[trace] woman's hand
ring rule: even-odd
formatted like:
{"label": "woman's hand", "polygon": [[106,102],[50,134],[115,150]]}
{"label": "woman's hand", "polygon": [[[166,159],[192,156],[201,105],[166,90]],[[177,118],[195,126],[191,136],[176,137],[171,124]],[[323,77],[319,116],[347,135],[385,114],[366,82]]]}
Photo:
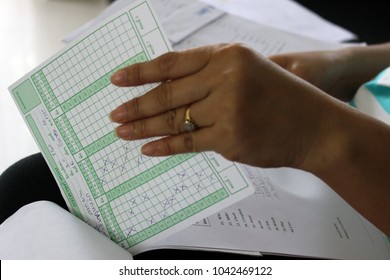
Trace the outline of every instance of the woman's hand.
{"label": "woman's hand", "polygon": [[[390,148],[390,130],[388,126],[354,110],[326,94],[318,88],[308,83],[242,45],[217,45],[163,55],[149,62],[134,65],[118,71],[112,78],[112,82],[119,86],[134,86],[155,82],[162,83],[144,95],[131,100],[120,106],[111,113],[111,119],[121,125],[116,129],[117,135],[126,140],[142,139],[157,136],[166,136],[143,145],[142,152],[149,156],[166,156],[180,153],[210,151],[215,151],[230,160],[261,167],[294,167],[313,173],[323,180],[354,207],[384,231],[390,235],[390,214],[388,210],[390,191],[388,184],[388,172]],[[184,129],[187,108],[198,129],[189,132]],[[314,75],[313,83],[320,82],[320,77]],[[330,74],[327,79],[334,82],[337,78]],[[313,56],[306,65],[316,62]]]}
{"label": "woman's hand", "polygon": [[[116,130],[117,135],[126,140],[142,139],[157,136],[168,136],[142,146],[142,151],[146,156],[165,156],[179,153],[208,151],[212,150],[231,160],[257,166],[270,167],[287,166],[304,168],[308,155],[313,155],[313,148],[328,139],[327,130],[337,122],[332,122],[331,112],[338,112],[328,108],[336,106],[328,97],[316,88],[288,73],[255,52],[241,45],[219,45],[178,52],[169,53],[149,62],[130,66],[115,73],[111,79],[114,84],[120,86],[133,86],[160,81],[161,84],[143,96],[134,99],[120,106],[111,113],[111,119],[121,124]],[[198,128],[195,132],[186,132],[183,125],[187,108],[190,108],[191,117]]]}

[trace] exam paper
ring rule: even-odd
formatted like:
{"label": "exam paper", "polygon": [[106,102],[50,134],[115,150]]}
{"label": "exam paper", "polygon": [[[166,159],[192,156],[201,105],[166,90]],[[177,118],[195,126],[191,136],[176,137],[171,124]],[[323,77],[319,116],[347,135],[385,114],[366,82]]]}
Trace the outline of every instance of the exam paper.
{"label": "exam paper", "polygon": [[[323,182],[312,175],[301,171],[286,169],[265,170],[248,168],[251,180],[256,189],[255,194],[207,218],[155,245],[155,248],[169,248],[216,251],[249,254],[276,254],[318,258],[341,259],[369,259],[390,258],[390,248],[385,236],[351,207]],[[175,50],[222,42],[238,42],[246,44],[266,56],[286,52],[338,49],[344,45],[316,40],[265,26],[233,15],[228,14],[207,25],[175,45]]]}
{"label": "exam paper", "polygon": [[[150,0],[158,16],[170,42],[174,44],[179,42],[204,26],[219,18],[225,14],[223,11],[205,3],[191,0]],[[68,43],[85,33],[89,29],[93,28],[108,17],[122,9],[135,0],[117,0],[109,6],[97,17],[63,38],[64,42]]]}
{"label": "exam paper", "polygon": [[255,187],[255,194],[225,209],[162,241],[154,246],[165,248],[205,249],[217,251],[229,251],[243,254],[248,252],[266,254],[291,255],[311,258],[340,259],[390,259],[390,245],[385,235],[360,215],[323,182],[311,174],[301,171],[286,168],[278,169],[262,169],[249,167],[248,173]]}
{"label": "exam paper", "polygon": [[[234,0],[203,0],[199,1],[189,0],[151,0],[159,16],[168,36],[172,43],[179,42],[175,36],[179,36],[183,39],[200,27],[210,23],[215,19],[226,13],[263,25],[266,25],[278,29],[323,41],[338,42],[355,39],[356,35],[334,24],[329,22],[293,1],[285,0],[272,1],[266,0],[246,0],[242,1]],[[97,17],[63,38],[64,42],[68,43],[112,14],[129,4],[132,0],[116,0]],[[186,20],[181,22],[178,26],[171,26],[171,19],[181,17]],[[212,13],[200,13],[204,9],[211,9],[213,6]],[[180,31],[177,35],[176,31]]]}
{"label": "exam paper", "polygon": [[203,0],[199,0],[216,7],[226,12],[255,22],[304,36],[324,41],[335,42],[339,42],[356,39],[356,35],[351,32],[324,19],[294,1],[288,0]]}
{"label": "exam paper", "polygon": [[[204,26],[200,29],[173,46],[175,50],[187,49],[206,45],[224,43],[242,43],[252,48],[265,56],[289,52],[296,52],[312,50],[331,50],[343,47],[338,43],[326,42],[306,37],[301,36],[288,32],[269,27],[264,25],[229,14],[226,14],[217,20]],[[179,24],[178,20],[175,24]]]}
{"label": "exam paper", "polygon": [[124,102],[151,89],[154,85],[126,88],[115,87],[110,82],[110,76],[118,69],[131,64],[152,59],[170,50],[170,45],[148,1],[138,0],[128,7],[104,21],[88,34],[36,68],[10,87],[10,91],[51,170],[70,209],[74,214],[134,254],[163,238],[253,193],[253,188],[240,165],[221,159],[212,153],[186,154],[164,158],[148,158],[139,153],[139,148],[145,141],[122,141],[114,135],[114,125],[108,119],[108,113]]}

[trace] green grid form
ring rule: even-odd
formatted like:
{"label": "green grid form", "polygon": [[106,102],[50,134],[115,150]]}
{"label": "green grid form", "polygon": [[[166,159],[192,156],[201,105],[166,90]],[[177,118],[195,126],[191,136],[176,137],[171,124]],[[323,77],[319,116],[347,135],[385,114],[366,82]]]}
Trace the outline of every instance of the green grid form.
{"label": "green grid form", "polygon": [[111,132],[107,134],[89,145],[84,149],[87,156],[90,156],[106,147],[119,139],[116,135],[115,132]]}
{"label": "green grid form", "polygon": [[68,185],[56,163],[48,149],[48,148],[34,120],[31,115],[26,116],[26,120],[32,130],[39,145],[48,163],[53,169],[63,191],[74,212],[76,216],[82,219],[82,215],[75,199]]}
{"label": "green grid form", "polygon": [[89,188],[94,198],[96,199],[105,193],[101,183],[89,158],[86,158],[86,159],[78,163],[78,165]]}
{"label": "green grid form", "polygon": [[77,203],[69,187],[60,170],[56,165],[54,168],[54,170],[56,175],[60,182],[60,184],[67,198],[67,199],[71,205],[71,209],[73,209],[75,215],[82,220],[83,220],[83,217],[81,213]]}
{"label": "green grid form", "polygon": [[[151,8],[147,2],[144,2],[139,5],[134,7],[134,8],[129,10],[129,13],[127,13],[129,20],[135,28],[134,29],[137,34],[138,37],[140,38],[146,35],[146,34],[141,35],[141,34],[138,28],[137,29],[136,21],[131,15],[132,11],[143,5],[149,6],[148,7],[148,9],[151,10]],[[155,53],[155,51],[151,47],[150,43],[149,45],[145,44],[145,40],[141,40],[141,43],[143,47],[145,50],[149,49],[149,52],[147,53],[154,55]],[[161,35],[162,39],[164,37],[161,29],[159,28],[157,28],[157,29]],[[170,49],[170,47],[165,40],[163,40],[165,45],[167,49]],[[152,15],[152,16],[157,26],[157,20],[153,14]]]}
{"label": "green grid form", "polygon": [[141,173],[127,181],[114,188],[106,193],[107,200],[110,202],[123,195],[134,189],[163,174],[196,155],[192,153],[190,154],[183,154],[170,157],[156,165]]}
{"label": "green grid form", "polygon": [[202,210],[207,208],[224,199],[229,196],[228,192],[223,188],[209,195],[198,201],[175,213],[151,226],[131,236],[127,240],[130,248],[138,244],[147,239],[148,239],[161,232],[196,214]]}
{"label": "green grid form", "polygon": [[145,61],[147,60],[146,53],[142,52],[137,55],[133,57],[121,64],[86,87],[85,88],[68,99],[61,104],[61,108],[65,114],[66,113],[100,91],[104,88],[111,84],[110,78],[114,72],[126,66]]}
{"label": "green grid form", "polygon": [[[61,116],[57,118],[54,120],[57,127],[67,146],[72,155],[73,155],[82,150],[83,148],[80,141],[77,136],[73,128],[68,119],[65,115],[61,115]],[[64,127],[66,127],[67,131],[64,130]]]}
{"label": "green grid form", "polygon": [[110,205],[107,204],[99,209],[102,216],[103,221],[105,222],[108,233],[111,239],[112,240],[117,243],[118,243],[126,238],[125,237],[117,221]]}
{"label": "green grid form", "polygon": [[32,76],[32,80],[40,96],[48,110],[51,111],[56,108],[59,104],[58,100],[55,95],[44,74],[42,70],[40,70]]}

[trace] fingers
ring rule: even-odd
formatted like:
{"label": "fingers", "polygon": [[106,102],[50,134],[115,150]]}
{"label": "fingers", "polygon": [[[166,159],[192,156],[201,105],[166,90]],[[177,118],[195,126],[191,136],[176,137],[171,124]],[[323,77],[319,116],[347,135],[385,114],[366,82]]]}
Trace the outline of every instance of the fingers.
{"label": "fingers", "polygon": [[[111,78],[112,83],[118,86],[135,86],[150,83],[160,82],[162,83],[142,96],[138,97],[123,104],[110,113],[111,120],[121,124],[115,131],[118,136],[125,140],[131,140],[142,139],[159,136],[169,136],[146,144],[141,151],[146,155],[155,156],[161,156],[209,150],[209,146],[212,141],[208,132],[213,123],[209,114],[209,107],[203,107],[209,93],[210,87],[207,82],[211,79],[202,71],[208,64],[214,51],[214,47],[205,47],[185,51],[168,53],[148,62],[133,65],[117,71]],[[187,107],[191,107],[191,116],[195,123],[200,128],[192,132],[186,132],[184,124]]]}
{"label": "fingers", "polygon": [[157,115],[185,105],[193,103],[206,97],[208,93],[205,83],[199,84],[198,78],[192,76],[172,81],[164,82],[144,95],[131,100],[121,105],[110,113],[110,119],[114,122],[121,123],[125,123],[140,119]]}
{"label": "fingers", "polygon": [[150,61],[129,66],[118,71],[111,76],[111,81],[114,85],[121,86],[134,86],[149,83],[159,82],[178,78],[189,75],[202,69],[209,61],[212,51],[212,47],[204,47],[178,52],[170,52],[162,55]]}
{"label": "fingers", "polygon": [[141,152],[145,155],[150,156],[168,156],[183,153],[189,153],[207,151],[212,150],[212,144],[214,140],[209,130],[212,128],[206,128],[191,132],[183,133],[178,135],[167,137],[154,141],[150,142],[146,144],[141,148]]}
{"label": "fingers", "polygon": [[190,107],[181,107],[177,109],[171,110],[154,117],[141,119],[137,121],[125,123],[116,128],[115,132],[117,136],[125,140],[132,140],[143,139],[151,137],[171,135],[182,133],[186,131],[184,127],[185,117],[187,108],[190,108],[190,115],[193,122],[198,128],[203,129],[214,124],[214,117],[212,113],[208,114],[204,114],[208,109],[206,102],[193,103]]}
{"label": "fingers", "polygon": [[152,137],[170,135],[161,139],[147,143],[142,147],[141,151],[144,155],[151,156],[168,156],[183,153],[189,153],[207,151],[212,150],[215,139],[211,130],[213,124],[212,117],[205,115],[200,113],[204,111],[203,104],[196,103],[191,106],[191,117],[196,125],[200,128],[193,132],[185,132],[184,125],[186,107],[179,108],[155,117],[144,119],[134,122],[124,124],[116,128],[116,134],[121,138],[125,140],[130,140],[143,139]]}

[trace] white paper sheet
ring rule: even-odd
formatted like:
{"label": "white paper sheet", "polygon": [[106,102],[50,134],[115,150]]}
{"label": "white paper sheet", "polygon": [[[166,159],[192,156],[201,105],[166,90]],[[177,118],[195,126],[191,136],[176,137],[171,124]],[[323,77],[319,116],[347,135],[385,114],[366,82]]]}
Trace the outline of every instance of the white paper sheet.
{"label": "white paper sheet", "polygon": [[312,175],[301,171],[290,169],[271,169],[267,170],[251,168],[251,177],[256,187],[255,194],[216,214],[211,216],[155,245],[157,247],[166,247],[195,249],[204,248],[219,250],[245,253],[245,251],[258,252],[265,254],[293,255],[314,258],[339,259],[390,259],[390,246],[385,235],[360,215],[326,185],[321,181]]}
{"label": "white paper sheet", "polygon": [[280,53],[306,51],[315,49],[320,50],[329,50],[339,48],[343,46],[337,43],[326,42],[298,35],[288,32],[276,29],[235,16],[236,15],[227,14],[210,24],[206,25],[201,29],[187,37],[177,44],[172,45],[177,50],[196,47],[204,45],[224,43],[242,43],[258,51],[263,55],[267,56]]}
{"label": "white paper sheet", "polygon": [[138,0],[128,7],[107,19],[84,36],[33,70],[10,87],[10,91],[51,170],[70,209],[74,214],[134,254],[156,241],[182,229],[196,221],[253,193],[253,188],[239,165],[215,157],[214,153],[188,154],[163,158],[142,156],[139,149],[146,141],[122,141],[114,135],[114,125],[108,118],[108,113],[121,104],[146,92],[156,85],[147,85],[138,87],[120,88],[113,86],[109,77],[118,69],[131,64],[152,59],[170,50],[170,45],[148,1]]}
{"label": "white paper sheet", "polygon": [[[207,4],[198,1],[186,0],[149,0],[152,4],[171,43],[177,43],[202,27],[217,19],[226,13]],[[122,9],[135,0],[117,0],[106,9],[97,17],[73,32],[63,38],[64,42],[68,43],[80,36],[88,30],[92,28],[108,17]]]}
{"label": "white paper sheet", "polygon": [[[257,189],[255,195],[190,227],[161,243],[154,245],[158,247],[181,248],[228,251],[255,254],[262,252],[274,254],[284,254],[323,258],[388,258],[388,245],[383,234],[364,219],[320,181],[307,173],[281,169],[283,170],[253,171],[253,183]],[[225,15],[186,35],[189,35],[174,46],[178,49],[222,42],[241,42],[247,44],[265,55],[269,55],[284,52],[340,48],[339,44],[327,43],[281,31],[231,15]],[[170,17],[169,23],[173,25],[181,23],[174,17]],[[143,250],[149,250],[151,246],[145,246]]]}
{"label": "white paper sheet", "polygon": [[201,0],[200,1],[210,4],[227,12],[250,20],[276,28],[320,40],[332,42],[339,42],[357,38],[355,34],[324,19],[294,1],[286,0]]}
{"label": "white paper sheet", "polygon": [[131,254],[91,227],[57,205],[51,202],[45,201],[39,201],[27,205],[23,207],[0,225],[0,260],[95,260],[99,259],[106,260],[132,259]]}
{"label": "white paper sheet", "polygon": [[[257,194],[222,211],[171,237],[155,246],[162,247],[228,251],[246,254],[250,251],[256,253],[291,255],[317,258],[348,259],[389,258],[390,251],[386,237],[377,229],[360,215],[321,181],[310,174],[294,170],[284,169],[267,171],[253,170],[253,183],[256,187]],[[175,45],[176,50],[222,42],[240,42],[248,45],[266,56],[286,52],[334,49],[341,48],[340,44],[328,43],[277,30],[233,15],[227,15],[210,24]]]}
{"label": "white paper sheet", "polygon": [[[289,0],[279,0],[275,1],[263,0],[203,0],[202,2],[190,0],[151,0],[154,5],[168,36],[172,43],[177,43],[180,38],[183,39],[203,25],[204,26],[221,16],[224,12],[264,25],[323,41],[338,42],[355,39],[356,35],[338,26],[323,19],[309,10],[294,2]],[[73,32],[64,37],[63,41],[68,43],[82,34],[87,30],[117,11],[129,4],[132,0],[116,0],[99,16]],[[199,14],[203,9],[210,9],[209,4],[219,9],[213,9],[211,13]],[[178,26],[172,25],[171,19],[175,18],[176,23],[180,16],[183,19]]]}

